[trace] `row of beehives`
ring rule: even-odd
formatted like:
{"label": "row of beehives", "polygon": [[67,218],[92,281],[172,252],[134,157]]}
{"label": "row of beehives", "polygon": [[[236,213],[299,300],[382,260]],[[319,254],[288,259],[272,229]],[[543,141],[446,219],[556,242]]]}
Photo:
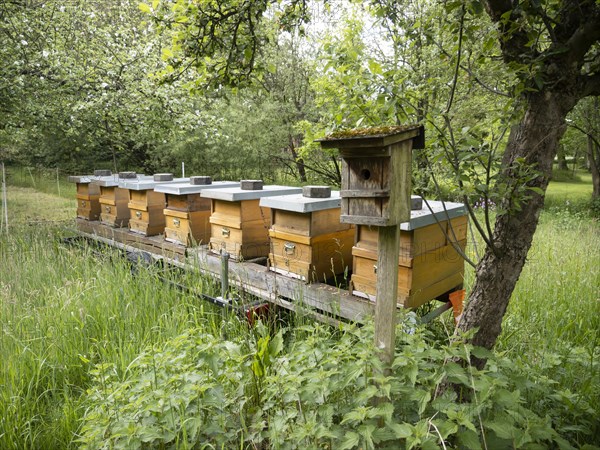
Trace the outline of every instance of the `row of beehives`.
{"label": "row of beehives", "polygon": [[[96,171],[93,176],[70,177],[77,185],[78,217],[88,220],[99,220],[105,225],[113,227],[129,227],[130,232],[147,236],[162,235],[168,241],[187,246],[206,243],[212,252],[227,251],[236,261],[268,257],[270,270],[308,281],[320,281],[345,275],[352,268],[351,282],[355,294],[369,297],[375,295],[377,271],[377,227],[340,223],[340,193],[323,186],[308,186],[301,188],[263,184],[261,180],[243,180],[239,182],[213,181],[208,177],[173,178],[172,174],[138,175],[132,172],[122,172],[115,176],[108,171]],[[417,196],[413,201],[411,221],[401,225],[398,291],[399,302],[407,306],[416,306],[462,285],[464,264],[454,247],[466,245],[467,218],[462,204],[431,202],[425,208]]]}

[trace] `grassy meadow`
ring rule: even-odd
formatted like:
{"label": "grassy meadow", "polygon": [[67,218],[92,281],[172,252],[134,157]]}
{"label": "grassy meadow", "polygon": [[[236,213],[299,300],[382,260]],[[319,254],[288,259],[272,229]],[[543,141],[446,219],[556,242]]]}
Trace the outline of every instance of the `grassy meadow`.
{"label": "grassy meadow", "polygon": [[[0,449],[127,448],[374,448],[441,448],[451,444],[463,448],[523,448],[598,448],[600,410],[600,224],[581,205],[591,190],[583,174],[583,181],[550,183],[547,209],[543,212],[530,256],[511,300],[495,356],[485,371],[467,370],[448,362],[472,350],[453,341],[448,317],[399,336],[394,375],[372,387],[375,365],[368,327],[341,326],[336,329],[300,320],[296,324],[249,327],[238,319],[164,283],[160,277],[173,277],[211,295],[219,291],[212,283],[196,276],[166,272],[155,266],[137,270],[114,250],[65,245],[62,238],[73,235],[74,190],[64,182],[59,197],[55,179],[33,185],[24,177],[8,186],[9,227],[0,236]],[[443,377],[462,386],[468,394],[462,409],[454,392],[439,393]],[[472,286],[474,272],[467,270],[465,283]],[[374,408],[374,397],[390,400]]]}

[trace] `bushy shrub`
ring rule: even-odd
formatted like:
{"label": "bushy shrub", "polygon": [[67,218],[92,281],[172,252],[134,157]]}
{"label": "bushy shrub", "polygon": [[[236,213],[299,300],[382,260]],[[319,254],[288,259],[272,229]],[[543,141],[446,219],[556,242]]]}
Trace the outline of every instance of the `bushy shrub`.
{"label": "bushy shrub", "polygon": [[[596,411],[574,392],[554,392],[552,380],[514,365],[511,361],[465,344],[462,339],[452,338],[444,345],[434,345],[424,330],[408,323],[399,328],[395,359],[390,373],[384,372],[372,343],[372,327],[345,326],[336,330],[316,324],[274,334],[260,324],[254,333],[229,340],[192,330],[166,344],[141,354],[120,377],[111,365],[99,365],[94,372],[95,382],[87,397],[87,408],[80,441],[84,448],[207,448],[348,449],[353,448],[426,449],[449,448],[572,448],[594,440]],[[481,372],[466,363],[471,354],[488,358],[488,364]]]}

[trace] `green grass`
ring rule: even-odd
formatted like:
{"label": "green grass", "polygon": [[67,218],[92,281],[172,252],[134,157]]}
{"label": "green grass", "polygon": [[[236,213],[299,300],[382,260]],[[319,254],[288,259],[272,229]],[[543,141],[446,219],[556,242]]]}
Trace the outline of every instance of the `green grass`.
{"label": "green grass", "polygon": [[[0,344],[2,363],[0,370],[0,414],[3,432],[0,436],[0,448],[66,448],[71,442],[80,415],[79,398],[88,385],[90,369],[96,364],[107,362],[115,363],[119,372],[124,374],[129,363],[149,345],[162,342],[180,334],[190,327],[212,328],[221,316],[196,298],[170,288],[160,281],[158,269],[142,270],[133,275],[125,259],[109,251],[93,255],[91,250],[68,247],[60,244],[61,231],[27,227],[13,231],[10,238],[2,237],[0,251],[0,296],[2,300],[0,319],[3,326]],[[211,293],[211,286],[203,286],[200,278],[195,284],[201,290]]]}
{"label": "green grass", "polygon": [[564,204],[568,202],[573,203],[590,201],[592,193],[591,174],[583,171],[579,171],[575,173],[577,179],[573,180],[569,180],[562,176],[557,178],[562,179],[566,179],[566,181],[550,181],[549,185],[546,192],[546,207]]}
{"label": "green grass", "polygon": [[[43,193],[27,188],[8,186],[9,229],[0,236],[0,321],[2,325],[0,343],[0,449],[38,448],[42,449],[65,448],[72,446],[82,413],[80,398],[89,384],[90,370],[95,364],[106,362],[116,363],[121,374],[146,346],[175,337],[191,327],[214,329],[221,320],[221,313],[193,296],[184,294],[164,284],[158,276],[178,276],[153,269],[138,271],[134,276],[126,260],[111,250],[100,250],[95,254],[92,248],[76,248],[63,245],[61,239],[70,234],[68,220],[75,216],[75,201]],[[201,291],[211,293],[214,286],[196,277],[193,284]]]}
{"label": "green grass", "polygon": [[[600,262],[600,224],[589,208],[591,196],[591,177],[588,173],[578,172],[579,181],[552,181],[548,188],[545,204],[528,258],[512,296],[502,326],[503,330],[496,345],[496,351],[504,353],[517,364],[536,368],[546,375],[560,381],[558,388],[583,393],[596,408],[600,410]],[[475,246],[481,256],[484,250],[482,239],[469,234],[469,251],[471,256],[476,259]],[[465,283],[468,291],[474,282],[474,270],[466,265]]]}

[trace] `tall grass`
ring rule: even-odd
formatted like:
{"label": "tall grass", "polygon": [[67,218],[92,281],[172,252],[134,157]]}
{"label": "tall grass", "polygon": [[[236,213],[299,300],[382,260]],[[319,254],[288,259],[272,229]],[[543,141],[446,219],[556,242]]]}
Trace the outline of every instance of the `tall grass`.
{"label": "tall grass", "polygon": [[[88,385],[90,368],[105,362],[116,363],[119,373],[125,373],[128,365],[148,346],[174,337],[191,327],[215,330],[221,315],[194,297],[170,288],[159,279],[160,271],[154,268],[132,272],[127,260],[110,251],[93,255],[91,250],[68,247],[61,244],[60,234],[51,229],[24,227],[0,238],[0,321],[2,328],[0,339],[0,449],[23,448],[65,448],[69,446],[77,428],[80,415],[79,398]],[[198,279],[195,284],[201,291],[210,292],[210,286],[202,286],[202,279]]]}
{"label": "tall grass", "polygon": [[[502,332],[494,349],[507,356],[517,364],[534,369],[558,381],[557,391],[577,392],[583,395],[596,410],[600,410],[600,242],[600,223],[587,208],[587,184],[582,189],[578,183],[555,183],[561,185],[550,190],[546,208],[542,213],[527,260],[514,291],[502,324]],[[474,259],[476,245],[481,256],[484,250],[483,242],[478,236],[470,236],[468,250]],[[466,265],[465,282],[467,293],[474,283],[474,270]],[[570,184],[576,185],[572,191],[567,190]]]}

